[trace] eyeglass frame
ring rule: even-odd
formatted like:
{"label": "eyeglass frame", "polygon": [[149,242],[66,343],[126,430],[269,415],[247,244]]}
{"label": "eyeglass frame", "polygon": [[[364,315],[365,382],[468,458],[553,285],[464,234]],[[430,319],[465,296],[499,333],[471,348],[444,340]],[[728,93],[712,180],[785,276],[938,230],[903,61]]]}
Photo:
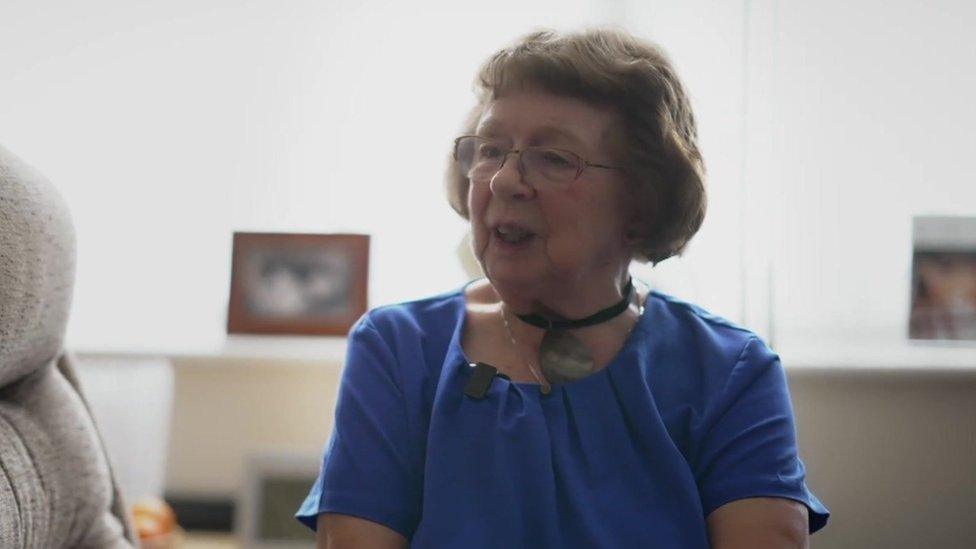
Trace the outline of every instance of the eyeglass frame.
{"label": "eyeglass frame", "polygon": [[[504,154],[502,161],[493,177],[503,168],[509,156],[513,154],[517,155],[518,169],[520,174],[525,175],[525,168],[522,161],[524,152],[529,149],[544,149],[557,151],[570,154],[574,157],[578,158],[581,162],[574,177],[566,182],[577,180],[587,167],[624,171],[624,167],[600,164],[591,162],[575,152],[557,147],[537,146],[528,146],[521,149],[508,149]],[[460,163],[458,156],[459,144],[462,139],[469,138],[474,138],[486,141],[492,141],[489,137],[472,134],[458,136],[454,141],[453,157],[454,161]],[[470,178],[466,173],[466,177]]]}

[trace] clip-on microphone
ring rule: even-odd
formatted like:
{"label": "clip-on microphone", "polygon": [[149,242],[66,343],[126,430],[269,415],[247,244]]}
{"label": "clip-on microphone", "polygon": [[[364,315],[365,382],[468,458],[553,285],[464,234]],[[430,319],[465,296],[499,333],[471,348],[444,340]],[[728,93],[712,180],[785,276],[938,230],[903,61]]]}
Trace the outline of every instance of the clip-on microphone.
{"label": "clip-on microphone", "polygon": [[498,372],[497,368],[486,363],[481,362],[467,364],[473,369],[472,375],[465,387],[464,394],[475,399],[483,399],[487,393],[493,379],[496,375],[507,379],[511,379],[506,375]]}

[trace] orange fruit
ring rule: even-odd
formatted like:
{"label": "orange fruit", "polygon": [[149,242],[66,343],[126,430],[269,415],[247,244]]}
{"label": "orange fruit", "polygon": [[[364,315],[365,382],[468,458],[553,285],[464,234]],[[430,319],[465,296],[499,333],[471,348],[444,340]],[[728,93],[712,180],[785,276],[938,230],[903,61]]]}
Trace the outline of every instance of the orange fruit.
{"label": "orange fruit", "polygon": [[132,507],[135,529],[141,539],[167,534],[173,531],[176,526],[176,516],[172,509],[166,502],[159,498],[152,497],[138,500]]}

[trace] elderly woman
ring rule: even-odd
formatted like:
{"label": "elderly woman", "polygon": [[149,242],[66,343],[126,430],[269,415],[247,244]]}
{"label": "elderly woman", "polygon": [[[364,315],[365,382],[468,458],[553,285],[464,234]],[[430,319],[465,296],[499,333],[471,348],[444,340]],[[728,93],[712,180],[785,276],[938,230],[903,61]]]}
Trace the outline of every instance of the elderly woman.
{"label": "elderly woman", "polygon": [[319,477],[297,517],[318,532],[319,547],[530,548],[715,548],[805,547],[809,534],[825,525],[829,512],[805,486],[786,381],[778,356],[750,331],[692,305],[634,283],[627,271],[632,260],[658,262],[681,252],[703,221],[705,206],[703,172],[692,111],[677,75],[661,49],[618,31],[596,30],[573,34],[536,32],[491,57],[478,74],[479,101],[465,133],[455,140],[448,187],[451,206],[470,222],[473,250],[486,276],[449,293],[369,311],[351,331],[332,433]]}

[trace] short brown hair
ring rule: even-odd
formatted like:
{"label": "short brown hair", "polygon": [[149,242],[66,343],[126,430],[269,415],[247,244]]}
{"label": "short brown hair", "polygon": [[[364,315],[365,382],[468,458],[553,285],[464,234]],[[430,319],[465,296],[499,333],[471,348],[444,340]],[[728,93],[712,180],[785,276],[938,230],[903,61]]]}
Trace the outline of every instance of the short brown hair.
{"label": "short brown hair", "polygon": [[[600,28],[565,34],[547,30],[534,32],[491,56],[481,68],[475,82],[478,102],[465,124],[463,133],[472,133],[487,104],[505,92],[522,87],[530,87],[557,95],[572,97],[618,110],[623,122],[623,164],[629,189],[638,205],[639,241],[634,260],[655,264],[681,252],[701,226],[706,208],[703,161],[698,147],[695,120],[687,95],[667,56],[661,48],[617,29]],[[467,197],[470,182],[451,160],[447,176],[447,191],[450,204],[463,218],[468,219]]]}

